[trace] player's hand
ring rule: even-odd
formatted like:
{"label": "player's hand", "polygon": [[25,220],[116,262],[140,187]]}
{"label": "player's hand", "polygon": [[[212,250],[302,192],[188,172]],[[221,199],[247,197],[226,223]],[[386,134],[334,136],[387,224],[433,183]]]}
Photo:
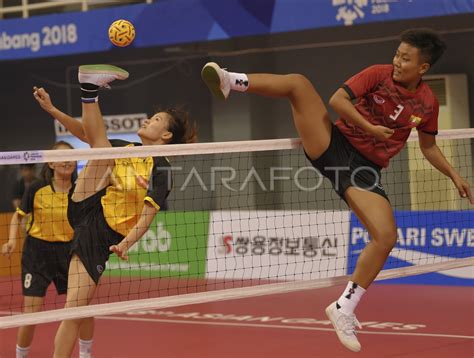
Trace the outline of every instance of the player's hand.
{"label": "player's hand", "polygon": [[123,243],[123,241],[118,244],[119,245],[114,245],[110,246],[109,250],[113,252],[121,259],[127,261],[129,257],[128,256],[128,248],[125,244],[121,244]]}
{"label": "player's hand", "polygon": [[471,191],[469,183],[461,177],[457,175],[452,178],[452,180],[454,184],[458,190],[459,194],[462,198],[468,198],[471,204],[474,204],[474,199],[472,194]]}
{"label": "player's hand", "polygon": [[369,133],[374,136],[376,140],[384,142],[385,141],[389,139],[395,132],[394,130],[380,125],[376,125],[371,127]]}
{"label": "player's hand", "polygon": [[16,246],[16,240],[9,240],[8,242],[3,245],[2,246],[2,255],[7,256],[5,257],[10,257],[11,254],[14,250]]}
{"label": "player's hand", "polygon": [[33,95],[41,107],[43,109],[47,112],[50,113],[55,109],[54,105],[53,105],[49,95],[44,88],[39,88],[35,86],[33,88]]}

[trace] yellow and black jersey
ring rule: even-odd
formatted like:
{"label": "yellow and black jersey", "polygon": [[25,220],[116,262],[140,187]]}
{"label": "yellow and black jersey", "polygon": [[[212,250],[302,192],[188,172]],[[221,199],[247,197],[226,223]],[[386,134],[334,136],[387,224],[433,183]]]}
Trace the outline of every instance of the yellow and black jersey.
{"label": "yellow and black jersey", "polygon": [[29,236],[49,242],[68,242],[72,240],[73,236],[73,230],[70,225],[67,218],[68,196],[68,192],[55,192],[53,186],[42,180],[37,180],[30,185],[24,194],[20,206],[16,211],[23,216],[31,214],[27,224],[27,232]]}
{"label": "yellow and black jersey", "polygon": [[[144,158],[133,158],[115,159],[115,165],[111,174],[111,184],[106,188],[106,192],[101,201],[105,218],[109,226],[115,231],[126,236],[132,227],[136,224],[143,209],[144,202],[149,203],[159,210],[170,192],[172,184],[171,175],[171,168],[168,160],[164,157],[146,157]],[[124,147],[140,146],[142,143],[133,143],[122,140],[110,140],[113,147]]]}

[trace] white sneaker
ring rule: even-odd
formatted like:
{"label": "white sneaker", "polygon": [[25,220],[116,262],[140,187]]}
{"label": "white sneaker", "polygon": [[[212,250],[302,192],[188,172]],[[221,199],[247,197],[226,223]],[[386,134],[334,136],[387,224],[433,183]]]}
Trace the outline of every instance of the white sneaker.
{"label": "white sneaker", "polygon": [[203,68],[201,72],[201,76],[203,80],[213,94],[214,95],[222,99],[226,99],[229,94],[231,85],[230,80],[229,74],[226,70],[222,69],[219,65],[213,62],[208,62]]}
{"label": "white sneaker", "polygon": [[328,306],[325,311],[332,324],[334,327],[340,341],[345,347],[352,351],[357,352],[361,351],[361,346],[356,336],[355,327],[362,328],[362,327],[354,314],[348,315],[343,314],[336,306],[337,300]]}
{"label": "white sneaker", "polygon": [[129,73],[123,69],[116,66],[104,64],[100,64],[96,65],[83,65],[79,67],[78,77],[79,83],[89,83],[94,84],[100,87],[110,88],[109,83],[117,79],[120,80],[124,80],[129,77]]}

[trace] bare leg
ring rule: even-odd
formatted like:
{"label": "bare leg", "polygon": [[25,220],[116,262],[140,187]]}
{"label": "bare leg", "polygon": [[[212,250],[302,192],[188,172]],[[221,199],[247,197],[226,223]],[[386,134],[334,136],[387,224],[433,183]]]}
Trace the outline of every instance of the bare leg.
{"label": "bare leg", "polygon": [[[27,326],[23,326],[18,329],[17,338],[17,346],[25,348],[30,346],[32,342],[36,325],[29,325]],[[44,301],[44,297],[38,297],[24,296],[24,306],[23,313],[30,313],[37,312],[41,311]]]}
{"label": "bare leg", "polygon": [[371,240],[363,250],[357,262],[355,270],[352,276],[352,281],[356,283],[363,288],[367,289],[376,277],[383,267],[386,260],[396,243],[397,237],[397,230],[393,212],[389,202],[381,196],[371,192],[361,191],[351,186],[346,192],[345,196],[351,208],[364,225],[370,234]]}
{"label": "bare leg", "polygon": [[98,102],[95,103],[82,103],[82,122],[85,134],[88,140],[89,145],[93,148],[106,147],[112,146],[107,138],[106,130],[103,119],[101,111]]}
{"label": "bare leg", "polygon": [[93,338],[94,334],[95,322],[94,317],[84,318],[80,327],[79,332],[79,357],[92,357],[92,350]]}
{"label": "bare leg", "polygon": [[[86,166],[77,179],[76,186],[72,198],[74,202],[79,202],[93,195],[105,187],[109,184],[109,176],[113,168],[114,160],[95,160],[88,162]],[[83,125],[89,144],[91,148],[112,147],[107,137],[102,115],[98,103],[82,103],[83,119]]]}
{"label": "bare leg", "polygon": [[381,196],[372,192],[362,191],[354,187],[349,187],[344,194],[349,205],[367,229],[371,237],[371,242],[366,245],[358,259],[355,270],[349,283],[339,299],[328,306],[325,311],[336,331],[338,338],[345,347],[356,352],[360,351],[361,346],[355,334],[356,325],[361,327],[353,312],[365,291],[370,285],[381,270],[389,254],[396,242],[397,234],[393,212],[388,200]]}
{"label": "bare leg", "polygon": [[331,139],[331,124],[327,108],[309,80],[304,76],[297,74],[280,75],[268,74],[248,74],[249,83],[248,92],[270,97],[286,98],[290,101],[295,125],[303,144],[305,151],[312,160],[316,159],[321,156],[328,147]]}
{"label": "bare leg", "polygon": [[312,160],[319,158],[329,146],[331,138],[331,122],[325,105],[311,83],[305,76],[298,74],[277,75],[273,74],[245,74],[226,71],[214,62],[208,62],[201,71],[201,77],[213,95],[221,99],[227,99],[230,90],[244,91],[264,96],[280,98],[287,98],[290,102],[296,127],[307,155]]}
{"label": "bare leg", "polygon": [[87,340],[88,341],[93,339],[94,332],[95,326],[95,322],[94,317],[91,317],[83,319],[83,322],[80,328],[79,338],[83,340]]}
{"label": "bare leg", "polygon": [[[68,285],[67,298],[65,307],[75,307],[88,305],[93,297],[97,286],[87,272],[83,264],[77,255],[74,255],[71,260],[68,277]],[[61,322],[55,338],[55,347],[54,358],[69,358],[74,348],[81,326],[85,319],[74,319]]]}

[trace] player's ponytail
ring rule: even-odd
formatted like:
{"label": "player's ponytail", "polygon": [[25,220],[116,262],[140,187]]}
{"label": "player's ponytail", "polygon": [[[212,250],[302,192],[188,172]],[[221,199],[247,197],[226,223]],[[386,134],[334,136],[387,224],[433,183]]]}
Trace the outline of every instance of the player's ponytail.
{"label": "player's ponytail", "polygon": [[188,112],[181,108],[169,108],[164,110],[170,117],[169,126],[168,130],[173,134],[172,138],[169,144],[176,144],[193,143],[197,141],[197,127],[195,123],[190,121]]}

